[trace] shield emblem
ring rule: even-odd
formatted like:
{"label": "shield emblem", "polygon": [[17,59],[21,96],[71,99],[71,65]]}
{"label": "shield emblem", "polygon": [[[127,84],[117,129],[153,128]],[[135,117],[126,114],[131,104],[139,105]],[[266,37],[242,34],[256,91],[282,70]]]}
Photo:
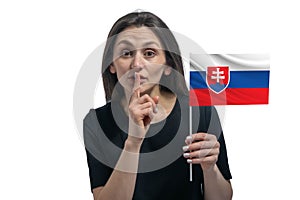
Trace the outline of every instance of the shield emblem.
{"label": "shield emblem", "polygon": [[208,66],[206,72],[206,81],[207,85],[210,89],[211,90],[217,94],[218,94],[225,90],[229,84],[230,79],[230,75],[229,66]]}

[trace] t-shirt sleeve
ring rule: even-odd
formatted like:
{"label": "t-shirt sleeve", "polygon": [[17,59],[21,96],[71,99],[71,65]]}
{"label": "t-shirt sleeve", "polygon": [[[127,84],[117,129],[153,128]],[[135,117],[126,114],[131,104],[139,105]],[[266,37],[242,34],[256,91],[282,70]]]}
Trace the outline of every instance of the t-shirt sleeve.
{"label": "t-shirt sleeve", "polygon": [[202,113],[203,113],[201,117],[202,119],[204,118],[206,120],[202,120],[202,122],[207,124],[202,124],[202,128],[204,125],[207,132],[207,133],[214,134],[218,139],[219,144],[220,142],[220,151],[217,163],[217,165],[221,173],[226,180],[232,179],[232,177],[229,166],[228,161],[228,159],[226,145],[224,137],[223,132],[218,114],[218,113],[215,107],[203,107],[202,109]]}
{"label": "t-shirt sleeve", "polygon": [[89,171],[91,190],[95,188],[100,186],[104,186],[109,178],[112,172],[112,168],[109,167],[101,162],[100,159],[103,161],[105,158],[106,160],[105,155],[101,149],[101,142],[99,139],[99,123],[97,119],[95,110],[91,109],[84,119],[83,126],[84,141],[87,158],[87,160]]}

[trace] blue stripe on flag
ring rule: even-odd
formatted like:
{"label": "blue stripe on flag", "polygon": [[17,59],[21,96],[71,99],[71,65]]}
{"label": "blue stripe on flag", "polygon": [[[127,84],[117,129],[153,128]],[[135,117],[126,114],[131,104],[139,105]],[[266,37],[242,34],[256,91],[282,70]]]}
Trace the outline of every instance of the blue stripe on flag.
{"label": "blue stripe on flag", "polygon": [[[270,71],[230,71],[230,82],[228,86],[228,88],[268,88],[269,86],[269,75]],[[191,71],[190,74],[190,82],[191,88],[198,89],[200,89],[207,88],[206,81],[206,72],[204,71]]]}

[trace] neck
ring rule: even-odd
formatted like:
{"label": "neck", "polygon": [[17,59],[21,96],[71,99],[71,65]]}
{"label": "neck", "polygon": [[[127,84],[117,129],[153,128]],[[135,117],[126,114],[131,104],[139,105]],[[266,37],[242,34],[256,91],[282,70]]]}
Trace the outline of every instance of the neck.
{"label": "neck", "polygon": [[169,115],[169,114],[172,110],[175,104],[176,100],[176,95],[172,93],[164,91],[161,91],[158,85],[154,87],[152,91],[149,95],[152,97],[157,96],[159,96],[159,100],[158,105],[161,106],[164,110],[165,114]]}

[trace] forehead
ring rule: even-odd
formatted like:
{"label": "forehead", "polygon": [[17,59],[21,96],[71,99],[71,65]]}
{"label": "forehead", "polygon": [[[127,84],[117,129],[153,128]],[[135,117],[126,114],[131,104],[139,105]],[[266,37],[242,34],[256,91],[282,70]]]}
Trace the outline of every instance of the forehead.
{"label": "forehead", "polygon": [[125,29],[125,30],[118,34],[115,45],[120,45],[128,43],[133,45],[136,46],[142,46],[145,44],[152,44],[150,43],[156,44],[159,48],[163,48],[159,39],[156,35],[151,29],[151,28],[146,27],[142,26],[144,27],[130,27]]}

